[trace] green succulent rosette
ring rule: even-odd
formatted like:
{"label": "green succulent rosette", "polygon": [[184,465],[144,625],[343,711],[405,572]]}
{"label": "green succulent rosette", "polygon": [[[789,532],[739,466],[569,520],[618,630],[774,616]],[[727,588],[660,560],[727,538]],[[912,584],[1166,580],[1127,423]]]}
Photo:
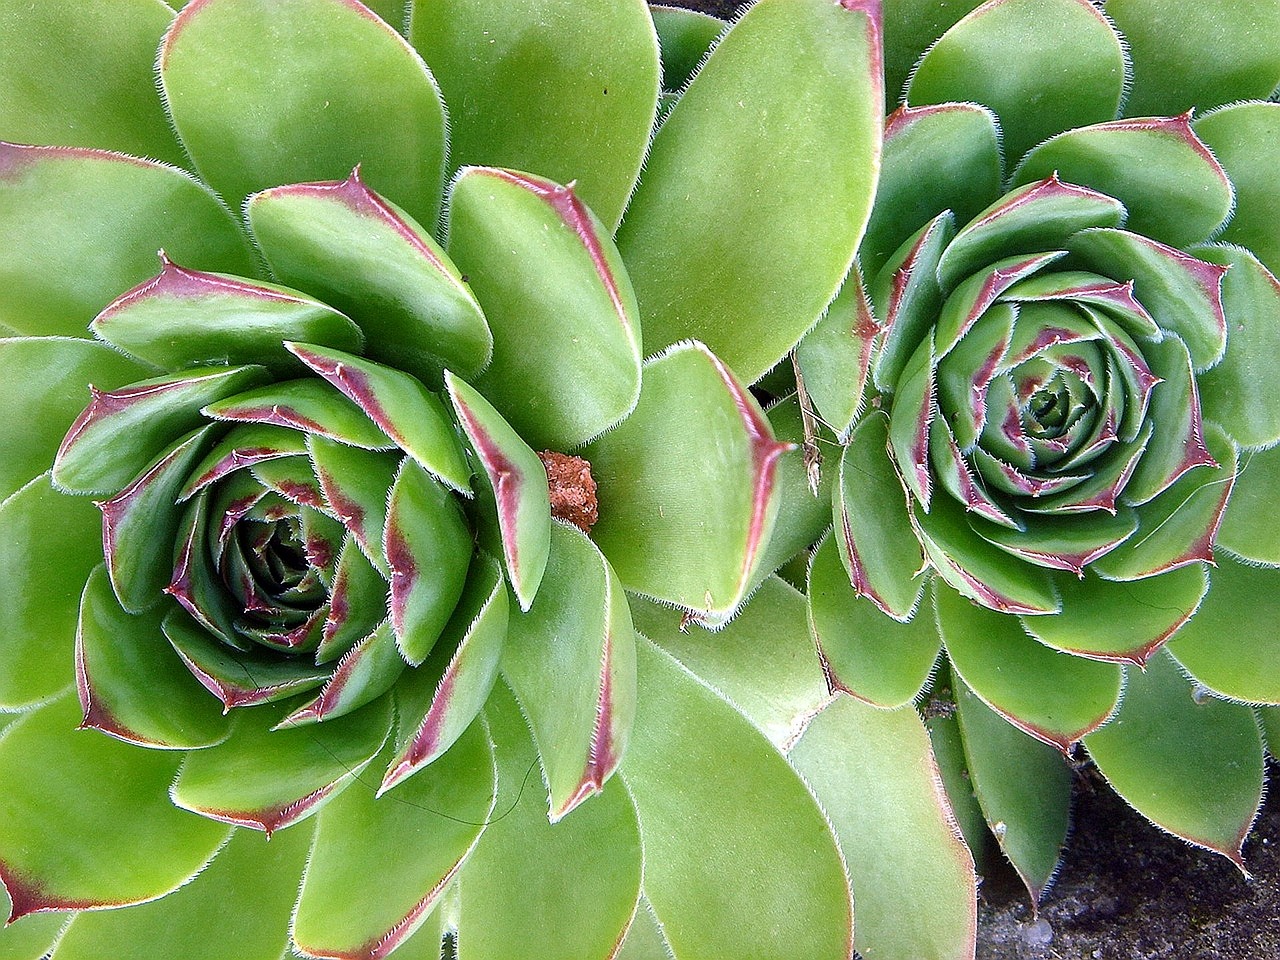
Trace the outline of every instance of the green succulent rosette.
{"label": "green succulent rosette", "polygon": [[[610,956],[657,946],[680,955],[847,955],[853,920],[849,876],[834,829],[767,724],[635,627],[639,615],[728,621],[779,564],[771,540],[782,487],[796,482],[789,407],[765,417],[747,385],[787,353],[840,285],[869,212],[882,123],[879,18],[874,3],[764,0],[720,38],[692,80],[679,75],[674,13],[663,16],[663,60],[649,7],[633,0],[443,0],[365,5],[349,0],[197,0],[174,9],[156,0],[0,5],[0,350],[5,424],[0,427],[0,623],[0,909],[0,956],[65,960],[116,953],[236,958],[437,956],[447,935],[465,956]],[[917,813],[941,837],[947,814],[931,799]],[[773,867],[721,876],[712,897],[705,880],[742,860]],[[794,234],[831,207],[848,219]],[[811,660],[803,708],[824,691]],[[918,729],[903,759],[928,753]],[[798,185],[804,171],[823,177],[821,191]],[[768,796],[768,816],[740,800]]]}
{"label": "green succulent rosette", "polygon": [[984,820],[1037,898],[1050,882],[1067,836],[1070,774],[1061,757],[1080,743],[1115,789],[1154,824],[1237,861],[1264,790],[1264,744],[1254,712],[1280,704],[1280,658],[1274,629],[1280,532],[1273,515],[1280,402],[1271,384],[1280,331],[1274,164],[1280,106],[1266,100],[1280,81],[1279,7],[1172,9],[1160,2],[1090,4],[1081,0],[996,0],[945,11],[904,3],[885,22],[890,93],[902,82],[905,102],[887,120],[878,197],[854,272],[826,318],[797,349],[797,368],[817,412],[844,444],[828,458],[835,528],[814,552],[808,582],[811,624],[831,686],[887,708],[924,697],[934,742],[972,843],[981,845]]}

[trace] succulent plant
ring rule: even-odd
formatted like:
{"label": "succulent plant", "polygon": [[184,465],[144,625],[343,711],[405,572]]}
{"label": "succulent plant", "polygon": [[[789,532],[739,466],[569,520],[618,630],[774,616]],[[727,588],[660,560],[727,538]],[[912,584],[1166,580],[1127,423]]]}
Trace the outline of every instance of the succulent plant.
{"label": "succulent plant", "polygon": [[[0,2],[0,352],[4,362],[1,484],[0,861],[3,957],[202,956],[231,958],[437,956],[446,931],[464,956],[642,956],[651,948],[684,956],[848,956],[853,915],[847,866],[831,822],[784,754],[796,730],[732,702],[680,657],[681,619],[731,620],[750,591],[777,596],[796,627],[777,664],[806,674],[784,709],[807,717],[828,699],[804,632],[801,595],[769,576],[798,534],[770,543],[780,485],[804,484],[803,468],[745,386],[787,354],[840,286],[870,209],[882,122],[878,5],[861,0],[764,0],[722,37],[690,82],[681,78],[672,30],[691,22],[663,15],[669,112],[655,134],[661,64],[653,19],[638,0],[427,0],[363,5],[352,0],[196,0],[177,11],[156,0],[4,2]],[[972,870],[929,789],[912,809],[951,856],[953,881],[972,914]],[[917,723],[895,753],[917,781],[929,747]],[[674,633],[663,648],[635,631],[632,613]],[[747,639],[772,607],[762,601],[738,626]]]}
{"label": "succulent plant", "polygon": [[1037,899],[1052,879],[1067,832],[1071,757],[1079,743],[1117,792],[1156,825],[1238,862],[1264,789],[1264,743],[1253,708],[1280,704],[1280,664],[1275,631],[1280,535],[1274,516],[1280,410],[1270,371],[1280,343],[1280,234],[1276,234],[1274,165],[1280,106],[1267,100],[1280,82],[1280,7],[1272,3],[1173,9],[1160,1],[997,0],[953,5],[899,4],[886,11],[886,68],[892,97],[902,83],[903,103],[887,118],[877,201],[853,272],[831,310],[795,352],[802,385],[844,448],[828,457],[835,530],[814,552],[808,586],[812,627],[831,686],[886,708],[921,698],[962,819],[988,826]]}

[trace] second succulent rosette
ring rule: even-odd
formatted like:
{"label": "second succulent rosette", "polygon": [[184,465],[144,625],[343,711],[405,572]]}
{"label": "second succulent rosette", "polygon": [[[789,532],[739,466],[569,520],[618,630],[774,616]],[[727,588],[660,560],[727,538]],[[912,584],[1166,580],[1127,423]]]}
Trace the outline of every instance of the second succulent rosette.
{"label": "second succulent rosette", "polygon": [[[1280,342],[1280,287],[1275,278],[1274,189],[1264,172],[1280,110],[1273,102],[1230,102],[1270,93],[1280,76],[1276,57],[1235,74],[1157,86],[1159,28],[1118,2],[1116,16],[1139,33],[1132,58],[1112,20],[1083,0],[995,0],[961,16],[920,55],[905,87],[905,103],[887,119],[880,190],[855,271],[827,318],[797,350],[798,367],[819,414],[845,441],[833,480],[834,531],[814,555],[809,582],[811,622],[831,684],[879,705],[901,705],[932,689],[931,724],[969,779],[953,778],[959,805],[975,806],[1037,896],[1051,877],[1066,833],[1070,776],[1051,748],[1068,754],[1080,741],[1115,788],[1155,824],[1237,860],[1263,791],[1264,744],[1250,706],[1280,703],[1274,630],[1277,547],[1272,449],[1280,438],[1280,404],[1267,373]],[[1120,108],[1132,73],[1133,102],[1177,108],[1173,115],[1125,115]],[[904,10],[897,39],[926,37]],[[1020,51],[1012,67],[986,58],[996,49]],[[1035,799],[1015,792],[1032,768]],[[932,679],[941,647],[950,671]],[[1242,18],[1229,26],[1242,37],[1254,28]]]}

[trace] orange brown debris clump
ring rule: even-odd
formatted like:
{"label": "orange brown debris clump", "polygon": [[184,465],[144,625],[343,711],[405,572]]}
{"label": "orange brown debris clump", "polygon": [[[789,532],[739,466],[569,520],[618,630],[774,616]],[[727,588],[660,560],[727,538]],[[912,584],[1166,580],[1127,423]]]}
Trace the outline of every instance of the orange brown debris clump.
{"label": "orange brown debris clump", "polygon": [[551,508],[553,516],[575,525],[585,533],[589,532],[598,519],[598,502],[596,494],[596,484],[592,476],[589,462],[582,458],[553,451],[543,451],[538,454],[548,475]]}

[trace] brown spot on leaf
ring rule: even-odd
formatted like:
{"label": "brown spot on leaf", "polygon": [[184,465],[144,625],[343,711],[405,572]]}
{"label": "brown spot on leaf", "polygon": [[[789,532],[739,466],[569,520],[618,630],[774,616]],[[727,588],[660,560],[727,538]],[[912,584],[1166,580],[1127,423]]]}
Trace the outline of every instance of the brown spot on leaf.
{"label": "brown spot on leaf", "polygon": [[552,516],[572,524],[588,534],[598,519],[597,487],[591,472],[590,464],[585,459],[552,451],[543,451],[538,454],[548,475]]}

